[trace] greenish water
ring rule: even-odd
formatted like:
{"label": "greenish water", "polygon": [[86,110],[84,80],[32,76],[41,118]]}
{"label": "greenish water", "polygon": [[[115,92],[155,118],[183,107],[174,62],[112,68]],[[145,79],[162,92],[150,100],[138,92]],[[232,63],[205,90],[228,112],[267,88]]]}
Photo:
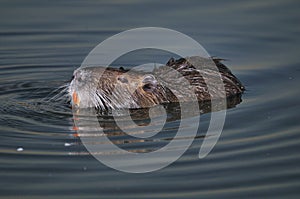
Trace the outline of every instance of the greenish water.
{"label": "greenish water", "polygon": [[[5,198],[241,198],[298,198],[300,185],[299,124],[299,52],[300,48],[299,5],[298,1],[187,1],[116,1],[112,2],[76,1],[44,2],[31,0],[26,2],[20,1],[2,1],[0,8],[0,125],[0,197]],[[178,161],[159,171],[143,174],[131,174],[119,172],[107,167],[88,154],[80,139],[74,136],[72,110],[66,101],[56,101],[48,103],[41,101],[53,91],[70,80],[73,72],[81,63],[90,50],[108,37],[128,29],[147,26],[164,27],[179,31],[191,37],[203,45],[210,55],[228,59],[225,63],[244,84],[247,89],[242,98],[242,103],[228,110],[224,129],[218,142],[211,153],[205,159],[198,159],[199,145],[202,134],[200,128],[198,135],[191,147]],[[161,142],[147,142],[147,148],[161,147]],[[201,120],[205,125],[209,120],[209,114],[204,114]],[[169,122],[170,128],[177,122]],[[141,54],[135,62],[143,58]],[[144,147],[141,142],[137,147]],[[133,59],[129,64],[135,64]]]}

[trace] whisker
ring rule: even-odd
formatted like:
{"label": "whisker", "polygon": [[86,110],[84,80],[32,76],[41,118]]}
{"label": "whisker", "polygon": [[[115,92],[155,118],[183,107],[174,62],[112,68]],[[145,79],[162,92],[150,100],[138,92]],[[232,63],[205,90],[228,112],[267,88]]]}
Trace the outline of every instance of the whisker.
{"label": "whisker", "polygon": [[69,86],[69,82],[68,84],[65,84],[57,88],[47,95],[43,100],[43,101],[47,102],[56,101],[60,101],[64,99],[68,99],[67,94],[68,92],[67,91]]}

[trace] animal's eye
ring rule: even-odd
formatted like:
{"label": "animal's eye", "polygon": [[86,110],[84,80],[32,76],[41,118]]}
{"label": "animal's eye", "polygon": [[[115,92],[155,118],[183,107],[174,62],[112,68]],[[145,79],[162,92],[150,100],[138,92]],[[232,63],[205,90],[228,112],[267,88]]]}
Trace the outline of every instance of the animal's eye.
{"label": "animal's eye", "polygon": [[144,84],[146,85],[142,85],[144,86],[142,87],[144,91],[149,92],[153,91],[154,89],[154,85],[150,84]]}
{"label": "animal's eye", "polygon": [[154,76],[150,74],[149,75],[145,75],[142,81],[143,85],[144,84],[142,88],[144,91],[149,92],[153,92],[156,88],[158,83]]}
{"label": "animal's eye", "polygon": [[123,76],[120,76],[116,79],[119,79],[117,80],[123,83],[128,83],[128,82],[127,78]]}

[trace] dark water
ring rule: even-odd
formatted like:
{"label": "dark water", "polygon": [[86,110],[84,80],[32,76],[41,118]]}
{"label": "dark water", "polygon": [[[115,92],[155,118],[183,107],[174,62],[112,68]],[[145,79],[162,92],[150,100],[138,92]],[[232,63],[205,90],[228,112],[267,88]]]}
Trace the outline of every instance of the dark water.
{"label": "dark water", "polygon": [[[0,197],[5,198],[242,198],[298,198],[300,194],[299,116],[299,52],[300,48],[299,3],[295,1],[225,1],[188,2],[178,1],[118,1],[114,2],[70,1],[51,2],[31,1],[2,1],[0,8],[0,83],[0,127]],[[178,161],[159,171],[143,174],[130,174],[117,171],[107,167],[88,154],[78,137],[74,136],[72,111],[67,102],[63,100],[48,102],[44,100],[52,92],[71,78],[73,70],[79,67],[86,55],[99,43],[108,37],[128,29],[147,26],[154,26],[174,29],[190,36],[203,45],[210,54],[227,59],[226,63],[245,85],[247,90],[243,96],[243,102],[236,107],[228,110],[224,129],[218,142],[212,152],[204,159],[197,158],[202,133],[198,132],[199,139],[196,139],[190,148]],[[160,146],[160,141],[146,143],[148,148]],[[201,120],[204,124],[208,122],[209,114],[204,114]]]}

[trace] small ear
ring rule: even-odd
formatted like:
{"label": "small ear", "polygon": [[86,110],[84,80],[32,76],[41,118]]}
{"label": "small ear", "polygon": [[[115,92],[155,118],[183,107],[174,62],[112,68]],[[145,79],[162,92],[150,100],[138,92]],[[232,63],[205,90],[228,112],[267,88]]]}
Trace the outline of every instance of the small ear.
{"label": "small ear", "polygon": [[144,76],[142,82],[143,83],[156,83],[157,82],[155,77],[151,74],[148,74]]}
{"label": "small ear", "polygon": [[169,66],[171,66],[175,64],[175,60],[172,56],[172,58],[170,58],[166,65]]}

